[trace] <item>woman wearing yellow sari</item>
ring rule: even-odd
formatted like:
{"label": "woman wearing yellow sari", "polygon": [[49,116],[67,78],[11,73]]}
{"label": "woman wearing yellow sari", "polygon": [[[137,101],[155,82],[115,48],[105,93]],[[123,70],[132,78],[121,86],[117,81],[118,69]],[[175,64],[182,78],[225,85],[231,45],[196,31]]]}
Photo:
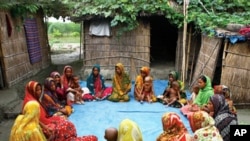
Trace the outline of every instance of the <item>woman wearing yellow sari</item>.
{"label": "woman wearing yellow sari", "polygon": [[131,81],[128,74],[125,72],[124,67],[122,63],[117,63],[115,67],[115,74],[112,80],[112,93],[109,97],[108,100],[116,102],[120,102],[129,101],[130,97],[129,99],[128,91],[129,93],[131,89]]}
{"label": "woman wearing yellow sari", "polygon": [[133,121],[129,119],[126,119],[122,120],[119,126],[118,133],[118,137],[117,141],[143,141],[143,139],[141,131],[138,125]]}
{"label": "woman wearing yellow sari", "polygon": [[46,141],[46,139],[39,124],[40,107],[38,102],[36,101],[30,101],[24,106],[23,113],[17,117],[12,128],[10,136],[10,141]]}

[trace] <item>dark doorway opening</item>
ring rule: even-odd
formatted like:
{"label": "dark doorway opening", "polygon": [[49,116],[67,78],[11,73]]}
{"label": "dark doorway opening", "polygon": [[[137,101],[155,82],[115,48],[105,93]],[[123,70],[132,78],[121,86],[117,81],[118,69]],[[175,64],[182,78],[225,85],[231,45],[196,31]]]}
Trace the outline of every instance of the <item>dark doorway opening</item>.
{"label": "dark doorway opening", "polygon": [[178,37],[178,28],[170,24],[168,20],[163,16],[154,16],[150,18],[150,24],[151,28],[150,32],[151,36],[150,42],[151,44],[150,53],[151,57],[150,58],[151,66],[162,64],[166,65],[170,63],[170,64],[174,65],[175,63],[176,53],[176,49]]}

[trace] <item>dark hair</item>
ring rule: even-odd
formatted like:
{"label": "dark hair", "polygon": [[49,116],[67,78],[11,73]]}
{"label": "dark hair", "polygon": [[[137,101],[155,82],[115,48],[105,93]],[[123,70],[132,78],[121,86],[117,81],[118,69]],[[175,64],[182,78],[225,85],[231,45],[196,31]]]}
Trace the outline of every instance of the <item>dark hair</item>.
{"label": "dark hair", "polygon": [[200,79],[204,82],[206,83],[207,81],[207,79],[205,75],[202,75],[198,78]]}

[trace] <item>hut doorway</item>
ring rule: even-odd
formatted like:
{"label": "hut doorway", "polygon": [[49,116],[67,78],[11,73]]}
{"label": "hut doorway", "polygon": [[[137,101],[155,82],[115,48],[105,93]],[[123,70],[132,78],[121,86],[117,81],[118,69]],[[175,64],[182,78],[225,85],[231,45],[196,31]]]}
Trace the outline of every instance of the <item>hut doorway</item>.
{"label": "hut doorway", "polygon": [[171,69],[174,69],[175,63],[176,53],[176,49],[178,37],[178,28],[170,24],[168,20],[163,16],[152,16],[150,20],[150,28],[151,26],[150,33],[151,37],[150,38],[150,42],[151,46],[150,51],[150,56],[151,68],[156,66],[160,66]]}

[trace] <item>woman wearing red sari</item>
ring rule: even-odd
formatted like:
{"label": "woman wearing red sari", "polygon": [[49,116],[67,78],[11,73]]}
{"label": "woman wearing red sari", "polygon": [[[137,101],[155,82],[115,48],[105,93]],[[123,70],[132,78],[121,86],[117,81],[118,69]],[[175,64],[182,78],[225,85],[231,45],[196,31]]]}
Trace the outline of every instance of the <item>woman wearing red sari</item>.
{"label": "woman wearing red sari", "polygon": [[39,83],[35,81],[31,81],[26,85],[25,92],[25,96],[23,104],[23,108],[27,102],[34,100],[37,101],[40,103],[40,114],[39,121],[45,135],[48,140],[59,141],[97,141],[97,137],[93,135],[85,136],[81,137],[77,137],[76,129],[73,123],[61,117],[57,116],[49,116],[40,102],[43,97],[42,85]]}
{"label": "woman wearing red sari", "polygon": [[99,100],[103,100],[108,96],[110,95],[112,91],[112,87],[106,87],[105,85],[105,81],[104,77],[100,74],[100,67],[97,63],[96,65],[94,65],[92,69],[92,73],[88,76],[87,81],[87,86],[90,91],[91,95],[95,97],[95,99]]}

